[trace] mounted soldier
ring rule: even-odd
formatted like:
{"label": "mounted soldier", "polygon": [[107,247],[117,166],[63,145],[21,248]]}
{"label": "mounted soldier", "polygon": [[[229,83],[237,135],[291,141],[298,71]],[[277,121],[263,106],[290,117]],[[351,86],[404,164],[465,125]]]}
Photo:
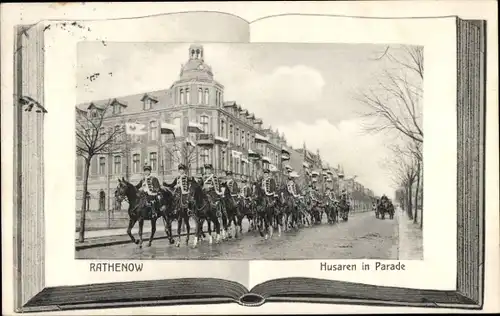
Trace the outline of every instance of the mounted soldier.
{"label": "mounted soldier", "polygon": [[276,183],[275,179],[270,176],[270,170],[266,168],[266,169],[263,170],[263,178],[261,184],[263,190],[267,198],[272,198],[276,197]]}
{"label": "mounted soldier", "polygon": [[232,197],[235,198],[238,196],[239,190],[237,182],[234,180],[232,171],[226,171],[226,184],[229,190]]}
{"label": "mounted soldier", "polygon": [[295,182],[294,177],[291,172],[288,174],[287,189],[288,193],[295,199],[297,199],[299,196],[297,184]]}
{"label": "mounted soldier", "polygon": [[248,184],[248,180],[245,178],[243,178],[242,181],[242,186],[240,189],[239,194],[241,198],[243,198],[244,201],[247,202],[251,199],[252,193],[252,189],[250,185]]}
{"label": "mounted soldier", "polygon": [[159,197],[160,187],[160,182],[155,176],[151,175],[152,167],[146,164],[143,169],[144,173],[144,177],[141,180],[136,186],[142,194],[143,201],[147,206],[151,207],[152,212],[151,216],[154,218],[158,217],[159,208],[158,204],[160,196]]}
{"label": "mounted soldier", "polygon": [[191,201],[190,194],[190,186],[189,182],[190,180],[186,173],[187,167],[183,164],[179,164],[178,168],[179,174],[172,183],[168,184],[164,183],[164,186],[173,189],[176,197],[176,204],[175,211],[188,208]]}
{"label": "mounted soldier", "polygon": [[203,189],[207,194],[213,207],[215,207],[215,203],[219,201],[223,196],[224,192],[221,188],[220,180],[213,172],[213,168],[211,164],[205,164],[204,169],[205,169],[205,173],[203,177]]}

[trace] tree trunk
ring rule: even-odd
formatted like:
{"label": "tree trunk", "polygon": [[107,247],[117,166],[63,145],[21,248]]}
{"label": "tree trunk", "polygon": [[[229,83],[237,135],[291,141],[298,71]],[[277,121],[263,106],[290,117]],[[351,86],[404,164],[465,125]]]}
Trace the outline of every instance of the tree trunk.
{"label": "tree trunk", "polygon": [[[420,204],[422,209],[421,214],[420,223],[420,227],[422,230],[423,226],[423,171],[420,177],[421,185],[421,193],[419,197]],[[422,167],[421,170],[423,169]]]}
{"label": "tree trunk", "polygon": [[413,219],[413,214],[412,209],[413,211],[412,204],[412,182],[410,182],[408,183],[407,192],[408,192],[407,199],[407,204],[408,202],[407,209],[407,213],[410,220]]}
{"label": "tree trunk", "polygon": [[82,203],[80,218],[79,243],[83,243],[84,241],[85,227],[85,219],[87,208],[87,200],[88,180],[90,164],[90,159],[86,159],[85,162],[84,175],[83,182]]}
{"label": "tree trunk", "polygon": [[418,162],[417,165],[417,172],[415,198],[415,213],[413,221],[415,223],[419,222],[418,221],[418,215],[419,201],[419,197],[420,179],[420,162]]}

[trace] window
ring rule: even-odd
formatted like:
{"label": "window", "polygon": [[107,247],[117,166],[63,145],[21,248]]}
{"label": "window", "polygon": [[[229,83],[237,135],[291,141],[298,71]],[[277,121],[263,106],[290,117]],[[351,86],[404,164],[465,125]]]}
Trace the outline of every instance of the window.
{"label": "window", "polygon": [[133,173],[140,173],[140,154],[134,154],[133,157]]}
{"label": "window", "polygon": [[220,127],[220,136],[222,137],[226,137],[225,130],[225,121],[223,120],[221,120]]}
{"label": "window", "polygon": [[148,110],[151,109],[152,105],[152,100],[148,98],[145,98],[144,101],[144,110]]}
{"label": "window", "polygon": [[204,104],[208,105],[209,103],[209,90],[207,89],[205,89],[204,98]]}
{"label": "window", "polygon": [[229,170],[233,172],[234,172],[233,169],[233,161],[234,159],[231,155],[229,158]]}
{"label": "window", "polygon": [[116,142],[118,142],[122,141],[121,132],[121,126],[119,125],[115,125],[114,130],[114,138]]}
{"label": "window", "polygon": [[219,93],[220,92],[216,91],[216,104],[218,107],[219,103]]}
{"label": "window", "polygon": [[237,174],[240,173],[240,160],[236,158],[235,161],[235,165],[236,165],[235,169],[235,173]]}
{"label": "window", "polygon": [[181,104],[181,106],[184,102],[184,90],[182,89],[180,89],[180,95],[179,104]]}
{"label": "window", "polygon": [[189,105],[191,100],[190,99],[190,89],[188,88],[185,89],[186,99],[186,104],[188,104]]}
{"label": "window", "polygon": [[239,128],[236,128],[235,137],[235,144],[238,145],[239,145],[240,138],[239,137]]}
{"label": "window", "polygon": [[230,142],[234,142],[233,133],[233,126],[232,123],[229,127],[229,140]]}
{"label": "window", "polygon": [[202,127],[204,133],[209,133],[209,129],[208,122],[209,117],[207,116],[201,116],[200,119],[200,123]]}
{"label": "window", "polygon": [[246,147],[245,138],[245,133],[243,130],[241,133],[241,146],[245,148]]}
{"label": "window", "polygon": [[106,132],[104,127],[101,127],[99,130],[99,136],[101,143],[105,141],[106,139]]}
{"label": "window", "polygon": [[150,140],[155,141],[157,138],[158,133],[157,122],[155,121],[151,121],[150,124]]}
{"label": "window", "polygon": [[250,141],[251,141],[250,136],[250,132],[247,132],[247,148],[250,148],[250,144],[251,146]]}
{"label": "window", "polygon": [[157,153],[155,152],[151,152],[150,155],[150,164],[149,164],[151,167],[152,171],[156,171],[157,169]]}
{"label": "window", "polygon": [[114,174],[120,174],[121,172],[121,156],[114,156]]}
{"label": "window", "polygon": [[206,164],[209,163],[209,151],[206,147],[205,149],[203,149],[200,156],[202,164]]}
{"label": "window", "polygon": [[220,161],[219,159],[220,163],[219,168],[221,170],[226,170],[225,161],[226,161],[225,157],[226,153],[223,148],[222,150],[221,148],[220,157]]}
{"label": "window", "polygon": [[99,160],[99,174],[101,175],[105,175],[106,173],[106,169],[105,171],[106,165],[106,158],[104,157],[100,157]]}
{"label": "window", "polygon": [[92,110],[91,113],[91,118],[97,118],[98,117],[98,113],[97,110]]}
{"label": "window", "polygon": [[203,92],[202,88],[198,88],[198,104],[202,104],[203,102]]}

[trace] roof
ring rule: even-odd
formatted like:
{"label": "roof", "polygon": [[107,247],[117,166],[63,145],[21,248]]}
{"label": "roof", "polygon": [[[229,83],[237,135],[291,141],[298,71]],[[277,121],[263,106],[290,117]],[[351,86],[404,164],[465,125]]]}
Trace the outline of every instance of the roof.
{"label": "roof", "polygon": [[170,89],[164,89],[150,92],[142,93],[107,99],[92,101],[78,104],[77,107],[78,109],[86,112],[89,106],[93,105],[100,108],[104,108],[108,103],[114,100],[118,101],[120,104],[124,105],[121,112],[123,114],[129,114],[134,113],[143,112],[143,101],[145,97],[149,97],[157,102],[157,104],[153,106],[153,109],[165,109],[173,104],[173,100]]}

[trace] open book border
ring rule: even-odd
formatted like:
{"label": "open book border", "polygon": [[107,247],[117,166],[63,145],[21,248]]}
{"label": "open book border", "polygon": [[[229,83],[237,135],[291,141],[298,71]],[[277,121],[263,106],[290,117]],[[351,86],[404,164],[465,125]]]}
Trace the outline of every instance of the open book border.
{"label": "open book border", "polygon": [[[127,282],[61,287],[45,287],[44,273],[45,265],[44,251],[31,245],[35,240],[43,245],[45,236],[42,229],[37,229],[44,223],[43,194],[22,196],[22,181],[39,181],[43,176],[43,159],[34,158],[43,151],[43,118],[47,112],[43,106],[43,57],[23,60],[21,46],[26,43],[38,56],[43,55],[43,25],[20,26],[16,26],[14,72],[15,104],[14,117],[14,225],[15,309],[19,312],[163,305],[208,304],[236,302],[246,306],[259,306],[266,302],[297,302],[397,306],[441,307],[471,309],[482,309],[484,294],[485,218],[485,132],[486,104],[485,100],[486,66],[485,21],[468,21],[457,18],[457,214],[457,288],[452,291],[423,290],[378,286],[356,283],[307,278],[292,278],[273,280],[258,285],[249,292],[236,282],[224,280],[198,278]],[[29,80],[31,85],[39,87],[37,100],[31,100],[40,110],[24,113],[27,101],[23,99],[23,80]],[[311,292],[312,288],[322,288],[323,294]],[[29,123],[35,131],[25,133]],[[25,31],[27,27],[32,29],[29,39]],[[36,146],[26,146],[29,142],[35,142]],[[286,288],[280,296],[279,288]],[[265,289],[273,289],[274,295]],[[37,206],[30,209],[29,205]]]}

